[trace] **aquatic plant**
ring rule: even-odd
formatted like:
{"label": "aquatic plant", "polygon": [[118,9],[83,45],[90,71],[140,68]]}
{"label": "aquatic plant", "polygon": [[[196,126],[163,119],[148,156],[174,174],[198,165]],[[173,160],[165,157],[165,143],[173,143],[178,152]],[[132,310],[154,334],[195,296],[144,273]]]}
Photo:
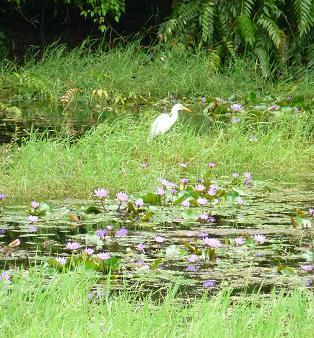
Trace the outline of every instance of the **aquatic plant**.
{"label": "aquatic plant", "polygon": [[67,242],[66,247],[66,249],[71,250],[77,250],[81,248],[81,244],[77,242]]}

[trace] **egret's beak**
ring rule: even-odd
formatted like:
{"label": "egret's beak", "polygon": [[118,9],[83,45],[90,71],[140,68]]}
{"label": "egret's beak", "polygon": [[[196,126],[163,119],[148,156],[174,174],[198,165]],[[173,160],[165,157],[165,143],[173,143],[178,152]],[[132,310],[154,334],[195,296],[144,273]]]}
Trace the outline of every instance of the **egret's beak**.
{"label": "egret's beak", "polygon": [[190,112],[191,112],[193,111],[185,107],[183,107],[183,110]]}

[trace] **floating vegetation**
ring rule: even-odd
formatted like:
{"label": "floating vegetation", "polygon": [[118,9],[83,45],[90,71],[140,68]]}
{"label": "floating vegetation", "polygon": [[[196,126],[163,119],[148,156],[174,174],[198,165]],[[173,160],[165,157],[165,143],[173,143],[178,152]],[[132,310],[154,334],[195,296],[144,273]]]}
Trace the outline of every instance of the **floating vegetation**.
{"label": "floating vegetation", "polygon": [[275,188],[264,182],[254,181],[251,173],[238,174],[217,178],[214,174],[216,163],[209,163],[204,178],[190,177],[188,163],[179,163],[182,178],[177,182],[172,182],[164,178],[160,179],[155,190],[136,196],[130,195],[123,191],[114,193],[103,187],[94,188],[91,200],[72,200],[43,202],[31,201],[29,206],[13,206],[6,203],[9,198],[4,192],[0,194],[0,242],[1,278],[7,280],[11,270],[19,266],[43,265],[47,269],[59,271],[78,269],[91,269],[105,275],[109,273],[118,288],[125,279],[132,283],[140,282],[149,285],[162,285],[178,278],[182,281],[182,288],[189,292],[196,292],[204,288],[218,289],[227,286],[239,290],[255,288],[270,289],[274,286],[291,287],[297,285],[313,286],[314,253],[313,246],[313,195],[307,190],[301,191],[283,186]]}

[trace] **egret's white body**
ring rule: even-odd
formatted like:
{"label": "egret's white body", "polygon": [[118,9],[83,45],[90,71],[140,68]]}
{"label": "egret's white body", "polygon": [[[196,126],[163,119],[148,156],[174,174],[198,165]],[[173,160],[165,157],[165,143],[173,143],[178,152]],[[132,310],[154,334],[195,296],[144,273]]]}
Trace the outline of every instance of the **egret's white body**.
{"label": "egret's white body", "polygon": [[151,141],[154,137],[158,135],[163,134],[169,130],[176,121],[178,118],[179,111],[183,110],[191,112],[192,111],[185,107],[181,104],[175,104],[172,109],[170,113],[171,114],[165,114],[167,113],[162,114],[156,118],[152,125],[151,129],[150,134],[147,141]]}

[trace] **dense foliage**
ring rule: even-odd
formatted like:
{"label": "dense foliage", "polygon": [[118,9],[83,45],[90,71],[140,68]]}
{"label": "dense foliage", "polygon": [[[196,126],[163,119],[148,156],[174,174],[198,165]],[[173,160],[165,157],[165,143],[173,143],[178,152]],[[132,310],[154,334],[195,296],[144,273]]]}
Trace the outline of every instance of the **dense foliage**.
{"label": "dense foliage", "polygon": [[[106,28],[105,22],[105,18],[108,14],[116,20],[114,21],[119,21],[121,15],[125,9],[125,0],[54,0],[55,3],[63,3],[73,7],[78,8],[83,16],[90,18],[99,25],[99,29],[104,32]],[[19,6],[23,4],[31,3],[35,4],[31,1],[27,0],[4,0],[10,3],[14,6]]]}
{"label": "dense foliage", "polygon": [[[168,0],[172,5],[172,14],[159,27],[159,37],[161,44],[165,46],[166,50],[190,50],[195,51],[200,48],[207,48],[210,68],[217,71],[226,60],[234,59],[238,55],[253,56],[265,77],[269,76],[272,71],[283,72],[288,65],[306,65],[313,68],[314,62],[314,0],[236,0],[232,1],[224,0],[190,0],[174,1]],[[118,22],[123,14],[128,11],[128,1],[124,0],[54,0],[55,12],[49,15],[57,15],[65,9],[61,6],[67,6],[78,11],[83,16],[96,24],[101,32],[105,33],[110,21]],[[42,7],[48,3],[44,0],[31,1],[27,0],[4,0],[11,9],[29,8],[33,16],[39,21],[43,20],[40,13]],[[5,40],[0,26],[0,56],[5,48]]]}
{"label": "dense foliage", "polygon": [[252,52],[256,57],[264,75],[268,76],[271,70],[279,66],[285,66],[286,64],[305,63],[312,67],[314,63],[314,45],[313,41],[314,13],[314,0],[237,0],[233,1],[221,0],[206,1],[200,0],[184,0],[177,2],[173,10],[172,18],[161,25],[161,32],[160,37],[168,46],[173,47],[181,44],[194,49],[200,46],[207,47],[213,68],[218,69],[221,63],[226,57],[233,58],[238,54],[247,51]]}

